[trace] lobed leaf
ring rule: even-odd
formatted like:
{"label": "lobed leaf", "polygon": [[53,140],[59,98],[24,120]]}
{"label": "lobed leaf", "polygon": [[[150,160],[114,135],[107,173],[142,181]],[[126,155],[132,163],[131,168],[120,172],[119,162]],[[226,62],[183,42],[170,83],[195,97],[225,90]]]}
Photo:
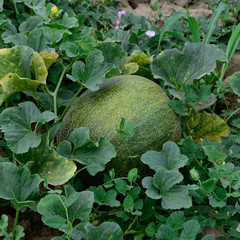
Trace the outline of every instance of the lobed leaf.
{"label": "lobed leaf", "polygon": [[1,177],[0,186],[0,198],[13,201],[15,206],[16,207],[31,206],[35,204],[35,202],[39,196],[39,184],[43,181],[37,174],[31,175],[30,171],[25,167],[19,169],[15,164],[8,162],[5,163],[0,163],[0,179]]}
{"label": "lobed leaf", "polygon": [[215,70],[216,66],[216,61],[226,61],[225,53],[221,49],[214,45],[205,44],[201,43],[191,43],[187,42],[183,51],[181,52],[175,48],[174,49],[166,50],[162,52],[155,58],[150,67],[155,78],[160,78],[164,80],[166,85],[168,85],[174,88],[180,89],[183,83],[185,82],[191,85],[194,79],[199,79],[205,75],[210,73]]}
{"label": "lobed leaf", "polygon": [[213,113],[208,113],[204,112],[202,113],[198,113],[194,112],[192,118],[188,120],[187,125],[188,130],[188,134],[192,136],[193,140],[197,143],[201,143],[203,138],[209,141],[213,141],[219,143],[223,142],[222,141],[221,137],[226,137],[229,135],[230,131],[228,126],[226,122],[223,120],[217,115]]}
{"label": "lobed leaf", "polygon": [[106,63],[113,64],[117,67],[121,74],[121,72],[124,66],[128,61],[127,54],[127,52],[123,51],[121,46],[117,45],[116,43],[110,42],[101,42],[103,43],[98,43],[100,44],[96,47],[102,51],[102,55],[104,56],[104,62]]}
{"label": "lobed leaf", "polygon": [[163,144],[163,147],[161,152],[153,151],[149,151],[142,155],[141,160],[142,162],[146,164],[152,169],[156,172],[160,169],[169,170],[177,170],[182,167],[186,165],[188,158],[184,155],[180,153],[180,150],[176,143],[170,141]]}
{"label": "lobed leaf", "polygon": [[72,224],[76,218],[83,221],[87,219],[90,214],[92,210],[93,202],[94,200],[93,193],[89,191],[84,191],[77,193],[77,197],[71,203],[68,207],[66,203],[71,196],[71,195],[76,193],[74,189],[73,190],[71,186],[67,185],[66,188],[66,197],[61,195],[54,194],[50,194],[42,198],[39,202],[37,206],[37,211],[44,216],[42,216],[42,221],[47,225],[53,228],[63,229],[68,227],[68,222],[69,220]]}
{"label": "lobed leaf", "polygon": [[25,102],[19,104],[18,107],[11,107],[6,109],[1,113],[0,118],[0,128],[4,135],[8,146],[14,153],[19,154],[27,152],[31,148],[38,147],[41,141],[41,137],[36,132],[36,128],[33,132],[31,124],[36,123],[36,127],[40,124],[44,124],[46,122],[53,120],[55,116],[52,112],[46,111],[42,113],[39,110],[34,104],[33,102]]}
{"label": "lobed leaf", "polygon": [[140,66],[145,67],[149,67],[151,63],[151,61],[149,57],[143,52],[139,50],[134,50],[131,54],[128,62],[130,63],[133,62],[131,63],[136,63]]}
{"label": "lobed leaf", "polygon": [[74,174],[77,168],[74,162],[56,152],[53,148],[49,147],[49,134],[45,133],[41,138],[41,144],[37,148],[33,148],[27,153],[19,155],[16,155],[16,157],[21,163],[25,164],[29,168],[32,173],[38,173],[42,178],[46,178],[48,183],[52,185],[61,185],[67,182]]}
{"label": "lobed leaf", "polygon": [[195,240],[196,237],[200,229],[200,225],[197,220],[190,220],[188,221],[183,224],[184,228],[181,234],[180,239],[181,240]]}
{"label": "lobed leaf", "polygon": [[45,63],[47,69],[58,59],[58,55],[55,51],[51,50],[47,51],[44,51],[40,53],[40,55],[43,59]]}
{"label": "lobed leaf", "polygon": [[[2,63],[0,66],[0,105],[10,96],[15,92],[28,91],[35,91],[40,84],[45,84],[48,72],[43,59],[42,58],[39,53],[35,52],[30,48],[25,46],[17,46],[17,47],[6,49],[0,49],[0,62]],[[32,74],[34,76],[34,80],[30,79]]]}
{"label": "lobed leaf", "polygon": [[91,91],[95,91],[99,89],[99,85],[105,80],[105,75],[113,68],[113,64],[103,62],[103,58],[101,55],[97,54],[91,54],[87,57],[86,62],[86,66],[82,61],[78,61],[73,64],[72,69],[72,77],[71,75],[67,75],[70,79],[74,81],[78,81],[87,88],[91,90]]}
{"label": "lobed leaf", "polygon": [[239,96],[240,96],[240,72],[236,72],[231,76],[230,81],[230,86],[235,94]]}
{"label": "lobed leaf", "polygon": [[106,165],[112,158],[116,156],[116,152],[113,146],[109,141],[102,137],[97,144],[89,139],[90,133],[89,129],[85,127],[81,127],[83,128],[78,128],[73,131],[70,135],[70,139],[73,143],[74,147],[72,151],[71,142],[65,141],[61,142],[58,147],[58,152],[63,156],[67,157],[67,158],[78,162],[86,166],[88,171],[90,175],[94,176],[99,172],[104,170]]}
{"label": "lobed leaf", "polygon": [[117,223],[111,222],[105,222],[98,226],[94,226],[91,224],[90,223],[86,224],[85,229],[86,229],[87,237],[88,240],[97,240],[95,239],[101,240],[112,239],[119,240],[123,240],[123,233],[120,227]]}

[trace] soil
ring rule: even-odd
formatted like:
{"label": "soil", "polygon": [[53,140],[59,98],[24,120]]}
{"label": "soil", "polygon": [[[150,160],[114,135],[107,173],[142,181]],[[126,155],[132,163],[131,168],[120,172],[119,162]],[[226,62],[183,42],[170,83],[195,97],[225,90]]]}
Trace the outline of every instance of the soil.
{"label": "soil", "polygon": [[[181,11],[186,13],[185,0],[162,0],[158,5],[159,8],[157,12],[151,10],[150,5],[153,5],[157,0],[120,0],[119,3],[118,9],[127,11],[135,14],[136,15],[144,16],[150,20],[154,20],[157,15],[161,14],[161,20],[164,24],[164,18],[170,15],[175,11]],[[57,230],[48,227],[42,223],[40,215],[28,209],[25,213],[20,213],[19,220],[18,224],[24,227],[25,237],[20,240],[49,240],[56,236],[62,235],[62,233]],[[208,7],[203,0],[195,1],[191,0],[187,0],[188,5],[189,9],[190,15],[196,18],[200,16],[204,16],[206,18],[210,18],[212,14],[212,11],[208,9]],[[235,72],[240,70],[240,51],[235,53],[229,65],[228,69],[226,73],[226,77],[230,76]],[[0,208],[0,217],[3,213],[9,215],[9,230],[11,230],[14,221],[14,217],[15,213],[13,208],[8,207],[6,208]],[[229,95],[231,96],[227,96],[230,106],[231,111],[237,109],[237,96],[233,94]],[[216,229],[207,228],[204,235],[208,234],[212,234],[216,237],[222,234]]]}
{"label": "soil", "polygon": [[[60,236],[64,234],[56,229],[51,228],[43,224],[41,220],[41,215],[29,209],[26,210],[26,211],[22,213],[20,212],[19,216],[18,225],[22,226],[24,229],[25,236],[20,240],[49,240],[56,236]],[[5,213],[8,217],[8,232],[12,232],[15,216],[15,212],[14,208],[10,207],[1,208],[3,207],[0,208],[0,216]]]}

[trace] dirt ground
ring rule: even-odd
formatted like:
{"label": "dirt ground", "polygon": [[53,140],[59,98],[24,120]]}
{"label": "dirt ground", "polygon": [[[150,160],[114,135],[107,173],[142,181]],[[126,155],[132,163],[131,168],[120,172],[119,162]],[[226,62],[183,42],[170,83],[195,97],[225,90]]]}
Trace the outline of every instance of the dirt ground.
{"label": "dirt ground", "polygon": [[[173,8],[177,11],[181,11],[186,13],[185,0],[162,0],[158,6],[159,8],[157,12],[151,10],[150,4],[154,4],[157,0],[120,0],[118,5],[119,10],[124,10],[135,14],[136,15],[144,16],[150,20],[154,20],[157,14],[161,14],[163,23],[164,23],[164,18],[170,15],[174,12]],[[61,235],[58,231],[53,229],[49,228],[42,223],[40,215],[30,211],[25,212],[27,213],[20,214],[19,225],[23,226],[25,230],[26,236],[21,240],[49,240],[55,236]],[[203,0],[196,1],[188,0],[187,1],[189,9],[190,15],[196,18],[199,16],[203,16],[207,18],[211,18],[212,12],[208,7]],[[240,70],[240,52],[237,52],[232,59],[227,70],[226,77],[229,76],[235,72]],[[9,213],[9,208],[3,209],[0,213],[4,213],[9,215],[9,216],[10,228],[13,224],[14,218],[14,213],[12,209],[10,215]],[[216,229],[212,229],[206,228],[206,234],[212,234],[216,237],[222,234]],[[234,96],[230,96],[232,102],[230,109],[234,110],[237,106],[233,104],[236,103],[236,95]]]}

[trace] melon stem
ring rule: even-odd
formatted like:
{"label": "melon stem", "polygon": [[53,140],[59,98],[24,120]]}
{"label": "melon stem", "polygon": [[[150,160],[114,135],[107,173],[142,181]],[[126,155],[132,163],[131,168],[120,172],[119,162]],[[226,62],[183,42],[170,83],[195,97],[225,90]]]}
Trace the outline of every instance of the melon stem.
{"label": "melon stem", "polygon": [[128,153],[133,165],[133,167],[136,167],[134,162],[132,158],[132,155],[128,147],[127,143],[125,139],[122,135],[120,135],[124,143],[124,145],[125,145],[128,152]]}
{"label": "melon stem", "polygon": [[82,86],[73,97],[69,102],[65,108],[63,112],[59,118],[58,117],[58,121],[61,121],[65,115],[67,111],[71,105],[74,100],[80,93],[80,92],[86,87]]}

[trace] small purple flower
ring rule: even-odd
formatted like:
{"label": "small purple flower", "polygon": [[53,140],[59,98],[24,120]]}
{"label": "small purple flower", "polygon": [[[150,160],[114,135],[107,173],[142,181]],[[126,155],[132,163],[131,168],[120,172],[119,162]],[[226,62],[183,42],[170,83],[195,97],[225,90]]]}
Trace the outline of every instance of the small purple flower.
{"label": "small purple flower", "polygon": [[121,19],[122,15],[126,16],[126,13],[123,9],[122,11],[118,11],[118,19]]}
{"label": "small purple flower", "polygon": [[156,32],[155,34],[155,31],[148,30],[147,32],[146,30],[146,35],[151,38],[151,37],[155,36]]}
{"label": "small purple flower", "polygon": [[240,223],[236,229],[237,232],[240,232]]}
{"label": "small purple flower", "polygon": [[92,0],[94,1],[91,3],[96,4],[96,0]]}
{"label": "small purple flower", "polygon": [[116,22],[115,30],[117,30],[118,29],[120,25],[120,21],[118,19]]}

